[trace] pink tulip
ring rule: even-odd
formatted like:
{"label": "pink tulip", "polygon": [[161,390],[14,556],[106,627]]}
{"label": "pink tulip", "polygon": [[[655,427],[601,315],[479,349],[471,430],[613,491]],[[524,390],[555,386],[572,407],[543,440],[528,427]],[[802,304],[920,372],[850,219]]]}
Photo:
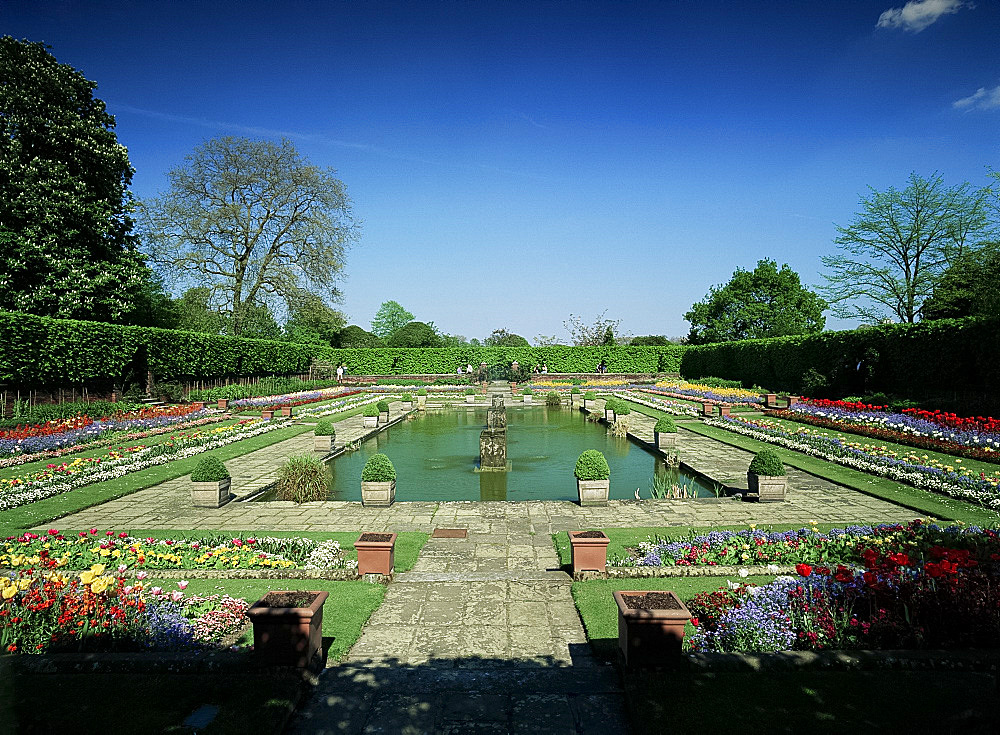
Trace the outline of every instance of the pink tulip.
{"label": "pink tulip", "polygon": [[118,567],[118,572],[120,573],[124,573],[127,569],[127,565],[125,564],[120,564]]}
{"label": "pink tulip", "polygon": [[139,571],[136,575],[137,580],[143,580],[148,576],[146,571]]}
{"label": "pink tulip", "polygon": [[183,592],[179,591],[180,590],[175,590],[170,593],[170,597],[173,602],[179,602],[183,597]]}
{"label": "pink tulip", "polygon": [[163,591],[161,587],[157,586],[153,586],[150,591],[152,595],[156,596],[161,595]]}
{"label": "pink tulip", "polygon": [[189,584],[187,580],[180,580],[178,583],[178,587],[182,590],[186,589],[187,585]]}

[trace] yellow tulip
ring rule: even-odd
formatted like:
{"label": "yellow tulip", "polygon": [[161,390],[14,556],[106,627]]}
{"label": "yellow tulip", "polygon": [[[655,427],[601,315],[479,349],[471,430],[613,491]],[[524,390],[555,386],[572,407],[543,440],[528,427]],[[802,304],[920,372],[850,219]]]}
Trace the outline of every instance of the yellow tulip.
{"label": "yellow tulip", "polygon": [[11,599],[16,593],[18,589],[14,586],[10,586],[4,588],[0,594],[5,599]]}
{"label": "yellow tulip", "polygon": [[96,576],[92,571],[86,571],[80,574],[80,579],[82,583],[86,585],[91,584],[94,580]]}
{"label": "yellow tulip", "polygon": [[94,564],[90,569],[94,574],[98,576],[102,574],[106,568],[106,565],[102,564]]}

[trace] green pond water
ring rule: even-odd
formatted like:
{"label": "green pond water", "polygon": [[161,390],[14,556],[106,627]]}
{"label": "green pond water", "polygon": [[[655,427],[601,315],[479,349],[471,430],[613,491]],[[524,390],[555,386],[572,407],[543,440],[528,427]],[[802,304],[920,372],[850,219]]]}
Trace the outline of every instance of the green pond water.
{"label": "green pond water", "polygon": [[[605,425],[588,422],[581,411],[565,408],[507,406],[507,452],[509,472],[479,471],[479,439],[487,418],[485,406],[419,412],[362,443],[360,450],[341,455],[329,462],[333,478],[330,500],[361,501],[360,475],[368,456],[381,451],[391,459],[397,472],[396,502],[414,501],[505,500],[578,500],[573,469],[578,455],[586,449],[602,450],[610,465],[610,499],[634,499],[637,487],[642,498],[650,499],[654,476],[668,472],[664,461],[629,440],[610,436]],[[715,497],[715,493],[695,480],[675,473],[670,482],[687,486],[700,497]]]}

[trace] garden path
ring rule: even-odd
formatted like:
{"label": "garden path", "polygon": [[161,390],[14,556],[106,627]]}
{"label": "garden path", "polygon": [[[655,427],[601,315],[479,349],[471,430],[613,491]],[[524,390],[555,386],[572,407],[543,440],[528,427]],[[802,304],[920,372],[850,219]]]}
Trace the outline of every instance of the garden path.
{"label": "garden path", "polygon": [[623,697],[615,669],[593,658],[570,594],[571,577],[562,570],[548,534],[535,532],[528,516],[494,516],[467,517],[468,539],[431,539],[423,549],[413,571],[397,574],[383,602],[344,661],[325,670],[310,701],[298,713],[289,731],[296,733],[590,733],[627,731]]}

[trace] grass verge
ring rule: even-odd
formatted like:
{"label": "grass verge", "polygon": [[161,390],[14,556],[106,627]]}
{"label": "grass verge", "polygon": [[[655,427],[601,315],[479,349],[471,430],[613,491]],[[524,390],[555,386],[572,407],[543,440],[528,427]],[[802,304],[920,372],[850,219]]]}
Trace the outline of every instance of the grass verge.
{"label": "grass verge", "polygon": [[[777,447],[783,462],[788,465],[863,493],[913,510],[919,514],[947,520],[959,520],[965,523],[984,525],[996,524],[1000,519],[1000,514],[988,509],[921,489],[901,484],[893,480],[865,473],[782,447]],[[684,429],[751,452],[756,452],[765,448],[776,449],[773,445],[698,422],[684,423]],[[669,414],[630,402],[634,410],[655,418]]]}

